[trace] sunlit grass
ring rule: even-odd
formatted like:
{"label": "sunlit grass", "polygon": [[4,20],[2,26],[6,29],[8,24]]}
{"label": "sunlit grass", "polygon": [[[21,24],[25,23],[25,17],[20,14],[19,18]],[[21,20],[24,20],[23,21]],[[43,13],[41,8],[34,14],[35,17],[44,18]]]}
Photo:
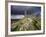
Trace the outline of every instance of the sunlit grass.
{"label": "sunlit grass", "polygon": [[11,27],[11,31],[24,31],[35,30],[40,30],[41,28],[41,19],[40,19],[36,17],[29,18],[25,17],[22,19],[17,19],[10,21],[12,22]]}

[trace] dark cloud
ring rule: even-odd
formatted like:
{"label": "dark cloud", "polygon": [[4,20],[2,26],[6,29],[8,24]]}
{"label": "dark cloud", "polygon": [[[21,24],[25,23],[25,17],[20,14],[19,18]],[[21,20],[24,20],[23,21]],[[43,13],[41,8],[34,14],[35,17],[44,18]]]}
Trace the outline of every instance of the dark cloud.
{"label": "dark cloud", "polygon": [[30,14],[39,15],[41,14],[41,7],[37,7],[27,6],[18,6],[12,5],[11,8],[11,14],[14,15],[24,15],[25,11],[28,12],[26,13],[32,15]]}

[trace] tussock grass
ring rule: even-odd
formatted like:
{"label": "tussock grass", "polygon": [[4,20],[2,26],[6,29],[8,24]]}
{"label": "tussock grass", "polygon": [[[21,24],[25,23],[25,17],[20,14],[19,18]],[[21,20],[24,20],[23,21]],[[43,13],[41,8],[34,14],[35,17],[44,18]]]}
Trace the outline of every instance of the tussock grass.
{"label": "tussock grass", "polygon": [[23,19],[17,19],[10,21],[12,22],[11,27],[11,31],[25,31],[36,30],[40,30],[41,28],[41,19],[40,19],[36,17],[28,18],[24,17]]}

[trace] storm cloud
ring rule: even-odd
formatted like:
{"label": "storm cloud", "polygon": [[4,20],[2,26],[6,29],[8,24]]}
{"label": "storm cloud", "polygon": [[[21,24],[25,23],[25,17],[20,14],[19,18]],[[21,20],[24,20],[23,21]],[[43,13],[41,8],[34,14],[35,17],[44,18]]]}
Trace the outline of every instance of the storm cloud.
{"label": "storm cloud", "polygon": [[33,15],[40,16],[41,12],[41,7],[31,6],[21,6],[11,5],[11,15],[24,15],[26,10],[26,14],[29,15]]}

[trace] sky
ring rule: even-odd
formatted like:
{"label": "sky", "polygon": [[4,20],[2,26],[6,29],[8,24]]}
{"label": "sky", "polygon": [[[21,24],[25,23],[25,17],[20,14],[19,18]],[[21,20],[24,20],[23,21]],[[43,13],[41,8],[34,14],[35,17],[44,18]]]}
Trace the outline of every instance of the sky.
{"label": "sky", "polygon": [[25,14],[25,10],[27,15],[31,15],[40,16],[41,12],[41,7],[31,6],[21,6],[11,5],[11,15],[24,15]]}

